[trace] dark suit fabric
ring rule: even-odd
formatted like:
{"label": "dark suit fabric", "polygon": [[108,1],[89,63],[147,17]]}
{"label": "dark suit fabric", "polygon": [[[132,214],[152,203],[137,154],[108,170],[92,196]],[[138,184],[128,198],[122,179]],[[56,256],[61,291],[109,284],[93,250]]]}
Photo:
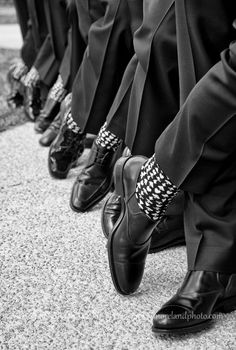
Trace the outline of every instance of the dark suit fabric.
{"label": "dark suit fabric", "polygon": [[[133,154],[142,154],[148,156],[152,154],[156,139],[173,119],[182,104],[197,81],[206,73],[208,69],[218,61],[220,53],[235,35],[232,25],[234,15],[235,5],[233,1],[225,2],[221,0],[198,1],[190,0],[166,1],[158,0],[144,1],[144,20],[142,25],[135,34],[134,41],[135,53],[138,59],[138,63],[130,91],[130,100],[126,118],[127,122],[125,135],[119,134],[126,142]],[[119,123],[119,118],[124,124],[125,116],[114,109],[110,111],[109,128],[113,133],[120,133],[116,127]],[[150,142],[144,142],[147,138]]]}
{"label": "dark suit fabric", "polygon": [[195,87],[173,121],[157,140],[155,149],[157,162],[174,183],[183,190],[188,192],[185,209],[185,226],[189,269],[216,271],[231,273],[236,271],[236,179],[236,144],[235,140],[236,126],[236,44],[232,43],[229,48],[222,53],[220,61],[208,71]]}
{"label": "dark suit fabric", "polygon": [[16,11],[18,22],[19,23],[23,39],[24,39],[27,33],[28,28],[29,14],[27,4],[27,0],[14,0],[14,4]]}
{"label": "dark suit fabric", "polygon": [[44,8],[42,0],[15,0],[15,4],[20,25],[22,29],[23,37],[23,44],[21,50],[21,56],[24,62],[29,70],[31,68],[36,58],[38,52],[46,37],[48,32],[46,22]]}
{"label": "dark suit fabric", "polygon": [[65,52],[67,45],[67,37],[69,28],[69,24],[67,16],[66,0],[44,0],[44,4],[48,31],[49,32],[40,50],[34,63],[35,68],[38,70],[41,80],[46,86],[51,87],[55,81],[59,72],[59,68]]}
{"label": "dark suit fabric", "polygon": [[79,23],[79,17],[76,4],[76,0],[71,0],[68,6],[68,17],[70,25],[70,29],[68,32],[68,41],[67,46],[59,71],[60,75],[61,75],[64,87],[69,91],[71,91],[74,80],[79,68],[83,58],[84,52],[86,48],[86,42],[81,33]]}
{"label": "dark suit fabric", "polygon": [[88,45],[79,71],[73,86],[72,113],[74,119],[84,132],[88,132],[96,134],[105,121],[108,112],[112,104],[121,82],[123,75],[128,63],[132,57],[134,52],[133,47],[133,31],[141,24],[142,18],[142,1],[135,2],[132,0],[113,0],[100,2],[104,5],[104,15],[92,24],[88,36]]}

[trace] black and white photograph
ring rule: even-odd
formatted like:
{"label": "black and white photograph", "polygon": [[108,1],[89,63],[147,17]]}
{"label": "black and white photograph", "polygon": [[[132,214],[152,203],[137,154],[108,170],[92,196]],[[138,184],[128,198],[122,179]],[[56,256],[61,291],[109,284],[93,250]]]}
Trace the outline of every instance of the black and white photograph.
{"label": "black and white photograph", "polygon": [[235,350],[236,342],[236,0],[0,0],[0,350]]}

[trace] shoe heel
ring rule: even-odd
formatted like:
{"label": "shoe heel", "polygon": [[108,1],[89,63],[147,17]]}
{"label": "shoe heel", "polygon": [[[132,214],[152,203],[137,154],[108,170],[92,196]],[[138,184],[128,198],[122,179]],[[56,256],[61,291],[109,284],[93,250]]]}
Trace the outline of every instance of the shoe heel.
{"label": "shoe heel", "polygon": [[217,307],[216,311],[219,312],[225,313],[229,313],[236,310],[236,296],[234,297],[232,297],[225,300]]}
{"label": "shoe heel", "polygon": [[124,191],[122,178],[123,174],[124,167],[127,161],[130,157],[126,158],[128,157],[122,158],[119,158],[115,165],[113,175],[114,179],[115,189],[116,194],[122,197],[124,197]]}

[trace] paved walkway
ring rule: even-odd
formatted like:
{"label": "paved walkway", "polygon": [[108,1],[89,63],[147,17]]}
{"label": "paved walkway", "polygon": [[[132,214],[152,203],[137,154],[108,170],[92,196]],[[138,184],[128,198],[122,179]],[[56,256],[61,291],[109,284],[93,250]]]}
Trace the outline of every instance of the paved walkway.
{"label": "paved walkway", "polygon": [[31,122],[0,134],[0,272],[0,349],[72,350],[106,350],[203,349],[235,349],[236,337],[236,311],[226,316],[222,315],[208,331],[193,335],[174,338],[155,338],[151,331],[153,313],[176,291],[184,276],[186,266],[185,247],[177,248],[149,256],[147,262],[145,273],[140,289],[135,295],[128,297],[121,297],[115,291],[111,281],[108,265],[105,239],[102,233],[100,222],[102,203],[96,206],[93,210],[83,214],[74,213],[68,205],[71,188],[79,169],[74,169],[66,180],[55,180],[49,177],[47,166],[47,156],[48,150],[39,146],[38,141],[39,136],[35,134]]}

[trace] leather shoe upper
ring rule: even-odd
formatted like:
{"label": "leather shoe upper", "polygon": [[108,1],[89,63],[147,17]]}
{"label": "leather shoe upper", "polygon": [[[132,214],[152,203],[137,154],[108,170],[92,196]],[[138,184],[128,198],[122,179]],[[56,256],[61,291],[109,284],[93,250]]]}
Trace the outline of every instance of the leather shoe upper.
{"label": "leather shoe upper", "polygon": [[42,133],[46,130],[57,115],[59,111],[60,107],[60,102],[56,100],[49,97],[48,97],[43,108],[40,113],[37,119],[36,120],[34,128],[36,132],[41,133]]}
{"label": "leather shoe upper", "polygon": [[73,210],[83,212],[89,209],[101,200],[109,191],[112,185],[112,176],[114,165],[116,161],[120,154],[120,149],[115,150],[106,148],[99,145],[94,141],[91,149],[89,155],[87,163],[84,168],[78,176],[74,184],[72,189],[70,205]]}
{"label": "leather shoe upper", "polygon": [[[162,222],[156,227],[154,229],[152,233],[151,242],[150,246],[149,253],[155,253],[170,247],[176,246],[181,244],[185,244],[184,228],[183,221],[183,193],[180,192],[176,197],[168,209],[166,213],[163,218]],[[116,193],[112,193],[105,203],[102,210],[101,221],[103,232],[106,238],[107,238],[112,231],[120,215],[121,211],[121,199]]]}
{"label": "leather shoe upper", "polygon": [[60,111],[54,120],[50,125],[44,132],[42,136],[39,141],[39,143],[43,146],[47,147],[51,145],[51,144],[54,140],[59,132],[61,124],[61,114]]}
{"label": "leather shoe upper", "polygon": [[29,119],[33,120],[34,121],[39,117],[42,103],[41,98],[41,90],[39,84],[35,85],[37,86],[31,87],[24,87],[24,108],[25,112]]}
{"label": "leather shoe upper", "polygon": [[84,149],[84,134],[80,133],[75,133],[67,127],[66,123],[64,122],[56,138],[51,145],[49,150],[48,161],[48,165],[49,171],[52,176],[56,178],[66,178],[69,171],[76,163],[78,159],[82,153]]}
{"label": "leather shoe upper", "polygon": [[113,192],[109,198],[106,201],[104,205],[102,210],[101,221],[103,232],[105,237],[108,238],[109,235],[112,231],[120,215],[121,211],[121,200],[119,196],[115,193]]}
{"label": "leather shoe upper", "polygon": [[156,223],[147,217],[140,209],[136,200],[135,191],[137,180],[142,166],[146,160],[146,157],[139,156],[128,158],[123,158],[118,161],[115,167],[114,173],[115,183],[115,190],[121,199],[121,213],[117,222],[108,239],[108,255],[111,274],[114,285],[118,292],[125,295],[135,292],[139,286],[141,282],[144,270],[146,258],[150,247],[151,235]]}
{"label": "leather shoe upper", "polygon": [[159,333],[181,333],[190,332],[203,329],[211,321],[211,317],[214,312],[229,312],[236,309],[236,274],[232,275],[228,275],[215,272],[203,271],[189,271],[186,276],[181,288],[177,292],[155,315],[153,321],[153,331]]}

